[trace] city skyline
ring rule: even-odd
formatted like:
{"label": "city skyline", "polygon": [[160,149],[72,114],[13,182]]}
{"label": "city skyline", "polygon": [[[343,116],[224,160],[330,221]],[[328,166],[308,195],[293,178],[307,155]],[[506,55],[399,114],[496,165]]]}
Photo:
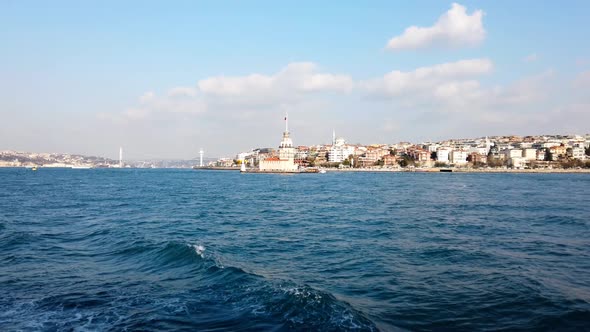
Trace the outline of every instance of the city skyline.
{"label": "city skyline", "polygon": [[5,125],[0,134],[0,150],[49,151],[116,157],[119,146],[124,146],[130,159],[163,158],[191,159],[203,148],[209,155],[222,156],[256,147],[274,146],[285,111],[289,112],[294,141],[301,146],[329,142],[332,129],[352,142],[374,143],[435,141],[453,137],[476,137],[502,135],[587,134],[590,99],[584,92],[590,87],[590,50],[583,33],[589,4],[583,1],[535,6],[536,2],[492,3],[474,1],[398,4],[375,2],[370,4],[306,3],[276,5],[268,1],[245,4],[177,2],[173,5],[151,2],[84,4],[62,1],[53,4],[9,2],[2,4],[0,32],[4,42],[0,56],[0,107]]}

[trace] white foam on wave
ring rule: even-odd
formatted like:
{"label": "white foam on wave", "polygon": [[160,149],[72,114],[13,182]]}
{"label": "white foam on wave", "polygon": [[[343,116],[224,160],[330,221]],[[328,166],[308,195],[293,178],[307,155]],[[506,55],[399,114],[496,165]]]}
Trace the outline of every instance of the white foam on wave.
{"label": "white foam on wave", "polygon": [[204,246],[200,245],[192,245],[192,246],[197,254],[203,258],[204,258],[204,253],[206,249]]}

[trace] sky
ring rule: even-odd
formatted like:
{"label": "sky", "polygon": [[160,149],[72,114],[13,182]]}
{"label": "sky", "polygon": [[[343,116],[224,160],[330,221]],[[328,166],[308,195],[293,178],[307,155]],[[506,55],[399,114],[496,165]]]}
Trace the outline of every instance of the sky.
{"label": "sky", "polygon": [[0,150],[73,153],[116,158],[121,145],[127,159],[194,159],[202,147],[207,157],[228,157],[254,148],[279,146],[286,112],[294,145],[330,144],[333,130],[351,144],[414,142],[499,135],[580,134],[590,133],[590,30],[588,1],[463,1],[459,2],[427,1],[63,1],[2,0],[0,10]]}

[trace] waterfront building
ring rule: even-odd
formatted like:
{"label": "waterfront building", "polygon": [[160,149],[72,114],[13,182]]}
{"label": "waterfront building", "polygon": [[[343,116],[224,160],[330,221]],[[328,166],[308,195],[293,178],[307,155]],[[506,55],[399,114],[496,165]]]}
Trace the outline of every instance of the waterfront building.
{"label": "waterfront building", "polygon": [[445,147],[441,147],[436,150],[437,155],[437,161],[444,163],[448,163],[450,160],[450,152],[453,151],[449,148]]}
{"label": "waterfront building", "polygon": [[501,151],[504,155],[505,157],[505,159],[515,158],[519,158],[523,156],[523,151],[520,149],[506,149]]}
{"label": "waterfront building", "polygon": [[554,146],[550,148],[550,151],[552,155],[553,159],[553,160],[557,160],[557,159],[565,156],[567,152],[567,147],[563,146],[564,145],[560,145],[558,146]]}
{"label": "waterfront building", "polygon": [[399,156],[389,154],[382,157],[384,167],[385,166],[398,166]]}
{"label": "waterfront building", "polygon": [[468,152],[464,150],[452,150],[450,154],[450,162],[453,164],[459,165],[463,164],[467,164],[467,162]]}
{"label": "waterfront building", "polygon": [[583,147],[576,147],[572,148],[572,158],[581,160],[585,160],[586,159],[585,150]]}
{"label": "waterfront building", "polygon": [[469,158],[472,164],[474,165],[483,164],[487,164],[487,156],[476,152],[472,152],[469,154]]}
{"label": "waterfront building", "polygon": [[354,155],[355,150],[353,146],[347,145],[344,138],[335,138],[335,133],[333,133],[333,143],[329,150],[328,155],[328,162],[341,162],[347,159],[350,155]]}
{"label": "waterfront building", "polygon": [[278,152],[278,156],[274,157],[270,157],[260,161],[259,164],[259,171],[282,172],[296,172],[298,169],[298,165],[294,162],[295,152],[288,128],[288,118],[286,114],[285,119],[285,131],[283,132],[283,136],[279,146]]}
{"label": "waterfront building", "polygon": [[310,148],[306,146],[298,146],[295,151],[295,160],[304,160],[308,158],[310,154]]}
{"label": "waterfront building", "polygon": [[526,165],[526,159],[523,157],[513,157],[509,159],[509,165],[514,168],[517,169],[523,169]]}
{"label": "waterfront building", "polygon": [[426,162],[430,160],[430,156],[431,154],[429,151],[416,146],[412,147],[407,150],[407,155],[411,157],[413,159],[418,162]]}
{"label": "waterfront building", "polygon": [[527,148],[522,150],[522,157],[526,159],[525,160],[529,161],[537,159],[537,149],[531,148]]}

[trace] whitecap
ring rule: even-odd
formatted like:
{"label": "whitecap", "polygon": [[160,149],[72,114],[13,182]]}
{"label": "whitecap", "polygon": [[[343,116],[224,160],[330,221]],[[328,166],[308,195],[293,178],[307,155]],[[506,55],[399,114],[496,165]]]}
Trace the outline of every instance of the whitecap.
{"label": "whitecap", "polygon": [[204,246],[200,245],[192,245],[192,246],[197,254],[203,258],[204,258],[204,251],[207,249]]}

